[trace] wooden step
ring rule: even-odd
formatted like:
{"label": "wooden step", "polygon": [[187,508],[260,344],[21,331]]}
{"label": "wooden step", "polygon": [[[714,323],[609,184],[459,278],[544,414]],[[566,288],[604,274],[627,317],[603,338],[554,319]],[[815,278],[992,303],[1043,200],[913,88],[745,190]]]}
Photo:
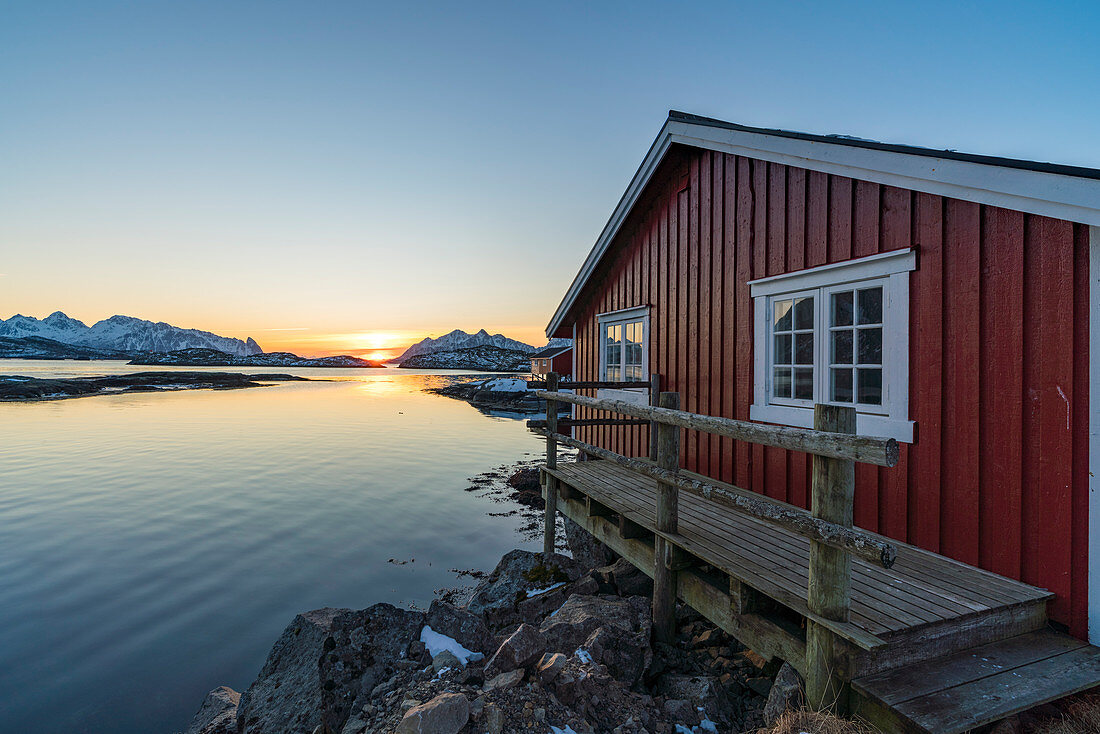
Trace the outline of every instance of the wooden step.
{"label": "wooden step", "polygon": [[857,713],[885,731],[909,734],[957,734],[1100,684],[1100,649],[1064,634],[1046,629],[1017,636],[918,664],[852,680]]}

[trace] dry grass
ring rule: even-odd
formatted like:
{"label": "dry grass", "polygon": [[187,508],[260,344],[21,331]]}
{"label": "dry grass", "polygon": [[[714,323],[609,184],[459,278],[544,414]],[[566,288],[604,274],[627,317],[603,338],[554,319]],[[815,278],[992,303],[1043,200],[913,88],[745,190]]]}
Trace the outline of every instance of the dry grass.
{"label": "dry grass", "polygon": [[1037,721],[1024,729],[1037,734],[1095,734],[1100,731],[1100,692],[1088,692],[1064,700],[1058,703],[1061,713],[1047,717],[1045,721]]}
{"label": "dry grass", "polygon": [[759,730],[757,734],[873,734],[874,730],[861,723],[837,717],[827,713],[822,713],[805,710],[787,711],[781,716],[773,727]]}

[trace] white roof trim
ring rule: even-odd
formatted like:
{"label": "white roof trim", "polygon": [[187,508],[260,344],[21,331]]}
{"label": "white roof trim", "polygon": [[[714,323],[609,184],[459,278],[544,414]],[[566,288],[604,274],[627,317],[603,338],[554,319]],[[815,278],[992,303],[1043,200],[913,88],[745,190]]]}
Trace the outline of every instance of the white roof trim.
{"label": "white roof trim", "polygon": [[1092,225],[1100,225],[1100,180],[1089,178],[920,154],[891,151],[721,127],[670,118],[661,130],[545,330],[548,336],[556,332],[667,152],[669,146],[676,143],[948,197]]}

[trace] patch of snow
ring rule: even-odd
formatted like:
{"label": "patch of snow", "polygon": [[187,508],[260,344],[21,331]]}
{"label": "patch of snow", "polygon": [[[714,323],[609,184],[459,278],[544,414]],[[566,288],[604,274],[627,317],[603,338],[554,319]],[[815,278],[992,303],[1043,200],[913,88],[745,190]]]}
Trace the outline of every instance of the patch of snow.
{"label": "patch of snow", "polygon": [[436,679],[441,679],[444,674],[451,671],[451,667],[447,666],[440,669],[436,675]]}
{"label": "patch of snow", "polygon": [[495,378],[487,380],[481,384],[480,389],[492,392],[505,392],[509,393],[516,392],[525,392],[529,388],[526,380],[511,378]]}
{"label": "patch of snow", "polygon": [[701,722],[698,728],[705,732],[709,732],[712,734],[717,734],[717,727],[716,723],[706,718],[704,718]]}
{"label": "patch of snow", "polygon": [[526,593],[528,598],[534,597],[564,586],[565,582],[558,582],[556,583],[544,588],[531,590]]}
{"label": "patch of snow", "polygon": [[480,660],[484,657],[482,653],[470,651],[452,638],[433,631],[430,626],[425,625],[421,632],[420,641],[425,644],[429,652],[433,657],[443,650],[450,651],[465,666],[468,662]]}
{"label": "patch of snow", "polygon": [[578,734],[568,725],[563,728],[556,727],[550,724],[551,734]]}
{"label": "patch of snow", "polygon": [[592,664],[593,660],[589,652],[583,648],[578,648],[575,652],[576,657],[583,663],[588,664]]}
{"label": "patch of snow", "polygon": [[676,734],[694,734],[693,731],[684,725],[680,724],[676,724],[675,727]]}

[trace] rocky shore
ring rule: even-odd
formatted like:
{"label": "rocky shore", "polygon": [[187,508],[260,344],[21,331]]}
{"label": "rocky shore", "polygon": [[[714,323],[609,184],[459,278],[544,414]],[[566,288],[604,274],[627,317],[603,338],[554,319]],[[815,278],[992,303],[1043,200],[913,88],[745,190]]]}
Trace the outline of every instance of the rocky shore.
{"label": "rocky shore", "polygon": [[[482,380],[461,382],[443,387],[426,388],[428,392],[467,401],[479,409],[527,413],[536,413],[545,412],[546,402],[533,394],[527,387],[527,381],[521,378],[499,377]],[[561,403],[561,413],[569,414],[569,405]]]}
{"label": "rocky shore", "polygon": [[286,374],[247,374],[218,372],[144,372],[124,375],[113,375],[77,378],[42,378],[12,375],[0,375],[0,401],[44,401],[97,395],[204,389],[238,389],[260,387],[272,382],[303,381],[308,379]]}
{"label": "rocky shore", "polygon": [[[799,680],[792,670],[756,655],[686,607],[679,609],[679,639],[671,646],[651,642],[650,599],[652,580],[569,521],[563,523],[569,556],[513,550],[505,557],[466,594],[442,593],[425,612],[379,604],[360,610],[323,608],[298,615],[283,631],[255,681],[241,694],[223,686],[208,693],[186,734],[358,734],[384,732],[427,734],[530,732],[693,734],[754,731],[797,701]],[[472,479],[472,490],[518,502],[534,521],[542,502],[532,461],[513,471],[496,470]]]}

